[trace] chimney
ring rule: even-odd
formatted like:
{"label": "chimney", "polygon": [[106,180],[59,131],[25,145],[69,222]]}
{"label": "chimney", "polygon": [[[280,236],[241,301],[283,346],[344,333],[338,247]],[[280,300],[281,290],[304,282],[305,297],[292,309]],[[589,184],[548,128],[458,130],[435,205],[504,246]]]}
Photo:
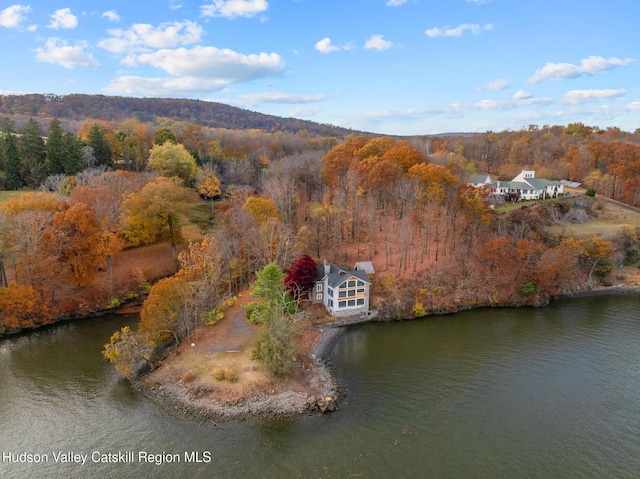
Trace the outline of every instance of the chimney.
{"label": "chimney", "polygon": [[325,258],[323,261],[324,270],[324,274],[325,276],[329,274],[330,272],[330,265]]}

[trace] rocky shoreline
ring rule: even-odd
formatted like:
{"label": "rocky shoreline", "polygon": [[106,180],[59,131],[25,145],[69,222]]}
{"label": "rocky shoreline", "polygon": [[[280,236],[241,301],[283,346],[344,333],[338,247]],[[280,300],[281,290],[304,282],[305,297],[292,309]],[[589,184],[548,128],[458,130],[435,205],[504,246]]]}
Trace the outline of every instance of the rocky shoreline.
{"label": "rocky shoreline", "polygon": [[291,418],[304,414],[310,414],[314,412],[331,412],[337,410],[337,399],[340,394],[338,384],[326,363],[320,362],[313,365],[311,372],[318,386],[319,394],[306,394],[290,390],[274,395],[270,395],[265,393],[239,401],[233,404],[224,404],[205,396],[197,397],[185,387],[178,383],[164,384],[160,385],[147,383],[144,378],[133,385],[144,395],[169,409],[203,422],[210,422],[238,420],[261,419]]}
{"label": "rocky shoreline", "polygon": [[561,299],[580,298],[594,296],[614,295],[640,293],[640,285],[634,285],[620,284],[620,285],[604,287],[589,290],[577,291],[563,294],[553,299]]}
{"label": "rocky shoreline", "polygon": [[[143,378],[135,384],[143,395],[174,411],[203,422],[232,421],[258,419],[293,418],[300,415],[318,412],[329,412],[337,410],[337,403],[341,393],[338,383],[326,359],[337,342],[346,330],[345,326],[326,324],[321,329],[322,333],[311,349],[310,356],[313,362],[310,372],[317,387],[318,394],[307,394],[290,390],[273,395],[265,393],[244,399],[233,404],[224,404],[204,395],[198,397],[180,383],[159,384],[150,384]],[[562,294],[552,300],[605,295],[640,293],[640,286],[623,284],[614,286]],[[394,320],[399,318],[376,318],[371,321]]]}

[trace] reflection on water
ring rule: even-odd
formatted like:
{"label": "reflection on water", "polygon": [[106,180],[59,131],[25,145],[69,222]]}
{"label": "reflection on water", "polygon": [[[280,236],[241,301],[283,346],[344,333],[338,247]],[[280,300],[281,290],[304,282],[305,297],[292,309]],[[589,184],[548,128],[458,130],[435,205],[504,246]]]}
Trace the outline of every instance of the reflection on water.
{"label": "reflection on water", "polygon": [[[540,309],[490,309],[400,323],[377,323],[350,328],[338,342],[331,359],[347,394],[338,412],[283,421],[254,421],[216,425],[184,418],[145,399],[116,374],[100,353],[114,330],[137,321],[135,316],[107,316],[68,324],[0,341],[0,452],[49,453],[68,450],[81,454],[125,451],[179,454],[182,462],[162,465],[137,462],[122,464],[19,464],[0,462],[0,478],[79,477],[327,477],[640,477],[640,315],[638,295],[561,301]],[[185,463],[184,453],[210,452],[211,462]]]}

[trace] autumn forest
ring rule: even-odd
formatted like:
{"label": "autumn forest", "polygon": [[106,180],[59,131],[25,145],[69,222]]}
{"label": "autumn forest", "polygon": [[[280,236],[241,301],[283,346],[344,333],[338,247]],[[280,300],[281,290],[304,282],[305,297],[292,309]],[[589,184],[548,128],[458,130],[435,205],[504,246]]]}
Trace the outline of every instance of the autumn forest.
{"label": "autumn forest", "polygon": [[[67,120],[13,114],[0,122],[0,179],[5,201],[0,204],[0,333],[39,327],[62,318],[77,317],[118,306],[135,298],[146,297],[139,332],[121,331],[120,346],[150,357],[158,344],[186,336],[196,326],[213,321],[231,298],[255,279],[255,272],[272,263],[286,271],[303,255],[345,264],[371,259],[376,267],[371,304],[387,316],[417,316],[481,306],[537,305],[563,292],[609,284],[614,265],[635,262],[640,256],[635,227],[622,228],[611,237],[557,235],[549,227],[564,222],[581,222],[598,215],[598,199],[603,196],[637,208],[640,185],[640,133],[578,125],[530,127],[515,131],[402,138],[322,130],[227,129],[169,117]],[[468,175],[480,172],[508,181],[524,169],[535,170],[537,177],[572,180],[593,191],[596,197],[575,194],[506,210],[485,190],[466,186]]]}

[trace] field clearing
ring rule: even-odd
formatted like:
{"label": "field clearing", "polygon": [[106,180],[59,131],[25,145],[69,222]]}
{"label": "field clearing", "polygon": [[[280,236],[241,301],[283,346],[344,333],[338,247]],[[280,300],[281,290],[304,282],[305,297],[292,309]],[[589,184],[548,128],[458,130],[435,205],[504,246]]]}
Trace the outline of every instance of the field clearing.
{"label": "field clearing", "polygon": [[586,223],[557,225],[549,228],[549,232],[555,235],[562,236],[568,236],[576,238],[582,238],[594,236],[600,237],[606,239],[611,239],[626,225],[635,229],[640,227],[640,210],[603,199],[599,199],[594,206],[594,210],[598,213],[598,217]]}
{"label": "field clearing", "polygon": [[24,189],[22,190],[10,191],[4,190],[0,190],[0,203],[6,202],[10,199],[16,198],[27,192],[33,192],[33,190]]}

